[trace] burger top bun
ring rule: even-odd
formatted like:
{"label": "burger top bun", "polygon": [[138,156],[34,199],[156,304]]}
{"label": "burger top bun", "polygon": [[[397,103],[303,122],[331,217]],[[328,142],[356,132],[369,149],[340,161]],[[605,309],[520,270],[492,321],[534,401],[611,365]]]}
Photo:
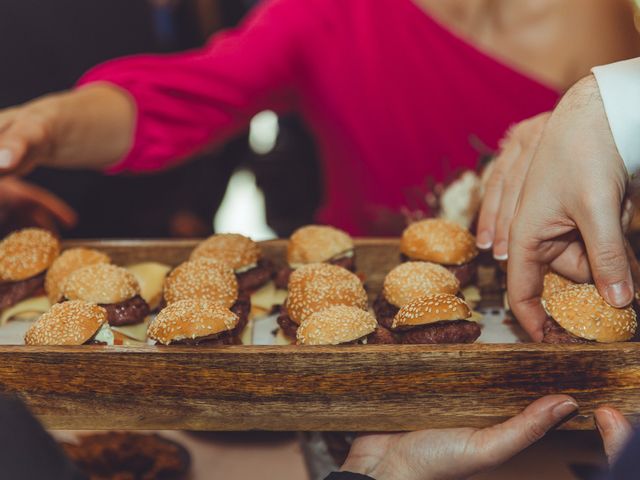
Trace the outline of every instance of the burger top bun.
{"label": "burger top bun", "polygon": [[36,228],[30,228],[13,232],[0,242],[0,282],[13,282],[27,279],[43,272],[51,265],[60,252],[60,243],[51,233],[45,230]]}
{"label": "burger top bun", "polygon": [[352,342],[372,333],[377,327],[377,322],[372,314],[359,308],[342,305],[336,305],[314,313],[301,323],[297,331],[297,339],[299,344],[306,345],[334,345]]}
{"label": "burger top bun", "polygon": [[182,263],[171,272],[165,280],[164,291],[164,297],[167,304],[187,299],[206,299],[210,301],[219,303],[227,308],[231,307],[236,301],[238,297],[238,284],[233,269],[227,265],[210,259],[201,258]]}
{"label": "burger top bun", "polygon": [[402,307],[396,315],[392,324],[392,329],[402,329],[444,321],[449,321],[464,320],[471,317],[471,311],[468,306],[463,300],[456,296],[451,294],[436,294],[419,298]]}
{"label": "burger top bun", "polygon": [[419,221],[411,224],[404,231],[401,238],[400,247],[401,252],[411,259],[426,261],[447,265],[459,265],[467,263],[474,259],[478,253],[473,235],[466,229],[452,221],[437,218]]}
{"label": "burger top bun", "polygon": [[304,265],[304,264],[325,262],[335,258],[351,254],[354,248],[353,239],[345,232],[330,226],[310,225],[299,228],[293,233],[289,240],[287,250],[287,261],[290,266]]}
{"label": "burger top bun", "polygon": [[386,300],[397,307],[401,307],[418,298],[438,293],[445,293],[454,294],[459,291],[460,283],[456,276],[442,266],[433,263],[420,261],[416,262],[405,262],[392,269],[385,278],[383,288],[383,294]]}
{"label": "burger top bun", "polygon": [[205,299],[185,299],[172,303],[162,310],[150,324],[148,330],[148,336],[159,343],[167,345],[174,342],[186,339],[192,339],[210,336],[231,330],[236,327],[239,320],[238,316],[219,303]]}
{"label": "burger top bun", "polygon": [[344,305],[351,306],[366,310],[368,302],[367,294],[359,278],[351,272],[341,267],[323,263],[316,263],[303,266],[293,272],[289,280],[286,307],[288,315],[293,322],[299,324],[313,313],[337,305]]}
{"label": "burger top bun", "polygon": [[111,262],[109,256],[103,253],[93,249],[81,248],[73,248],[63,252],[59,257],[57,257],[48,270],[45,277],[45,290],[49,299],[52,304],[58,302],[62,297],[63,283],[69,274],[76,270],[85,266],[102,263],[107,264]]}
{"label": "burger top bun", "polygon": [[30,345],[81,345],[90,340],[107,321],[107,313],[105,309],[95,304],[77,300],[73,300],[53,305],[49,311],[41,315],[37,321],[30,327],[25,336],[25,344]]}
{"label": "burger top bun", "polygon": [[546,311],[560,326],[570,333],[584,339],[607,343],[630,340],[635,334],[637,326],[636,314],[631,306],[620,309],[610,306],[600,295],[594,285],[588,284],[577,284],[561,290],[542,303]]}
{"label": "burger top bun", "polygon": [[545,274],[543,282],[543,291],[541,297],[544,301],[548,300],[551,296],[567,287],[576,284],[568,279],[554,272],[550,271]]}
{"label": "burger top bun", "polygon": [[206,258],[218,261],[227,264],[234,270],[241,270],[247,267],[255,266],[260,259],[261,253],[259,245],[251,239],[245,236],[238,234],[218,234],[209,237],[198,245],[191,254],[190,259],[195,260],[201,258]]}
{"label": "burger top bun", "polygon": [[140,287],[133,274],[123,268],[111,264],[99,263],[79,268],[69,274],[63,284],[63,297],[69,300],[82,300],[99,304],[116,304],[130,299],[140,294]]}

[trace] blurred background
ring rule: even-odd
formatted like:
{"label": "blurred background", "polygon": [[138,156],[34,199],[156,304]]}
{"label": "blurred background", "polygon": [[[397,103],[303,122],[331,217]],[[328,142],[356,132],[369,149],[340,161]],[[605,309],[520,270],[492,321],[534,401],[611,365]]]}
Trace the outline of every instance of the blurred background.
{"label": "blurred background", "polygon": [[[297,116],[279,118],[271,111],[256,115],[248,131],[228,142],[216,152],[202,156],[184,166],[166,173],[143,176],[106,176],[90,171],[62,171],[40,168],[21,181],[16,179],[0,181],[0,227],[6,232],[36,221],[62,230],[64,237],[90,238],[127,237],[202,237],[211,233],[213,223],[217,232],[233,231],[261,239],[286,236],[297,226],[311,222],[320,200],[321,191],[318,164],[312,139]],[[15,45],[18,39],[21,48],[0,48],[0,61],[2,65],[2,87],[0,91],[0,109],[22,103],[44,94],[71,88],[84,72],[99,63],[117,57],[145,52],[168,52],[198,47],[213,33],[221,28],[234,26],[253,5],[256,0],[114,0],[104,1],[58,0],[51,2],[36,0],[4,0],[0,6],[0,45]],[[58,202],[32,187],[45,188],[76,213],[57,208]],[[298,180],[294,182],[275,182],[284,176]],[[56,212],[63,220],[55,221]]]}

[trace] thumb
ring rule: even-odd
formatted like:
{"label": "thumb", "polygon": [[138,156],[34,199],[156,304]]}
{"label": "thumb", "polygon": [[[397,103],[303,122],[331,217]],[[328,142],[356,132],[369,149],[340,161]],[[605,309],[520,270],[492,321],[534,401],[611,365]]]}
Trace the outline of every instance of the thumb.
{"label": "thumb", "polygon": [[476,432],[473,441],[482,446],[479,460],[483,469],[493,467],[502,463],[539,440],[550,430],[559,424],[578,409],[578,404],[572,397],[565,395],[549,395],[535,401],[519,414],[503,423]]}
{"label": "thumb", "polygon": [[606,198],[600,197],[601,201],[595,202],[596,206],[587,207],[584,218],[576,218],[576,224],[584,240],[588,258],[595,284],[603,298],[611,305],[615,307],[623,307],[629,304],[633,299],[633,283],[625,247],[625,242],[620,219],[621,204],[613,195]]}
{"label": "thumb", "polygon": [[596,410],[594,414],[596,425],[603,441],[605,452],[611,465],[620,455],[625,445],[631,436],[633,432],[631,425],[620,412],[610,407],[604,407]]}

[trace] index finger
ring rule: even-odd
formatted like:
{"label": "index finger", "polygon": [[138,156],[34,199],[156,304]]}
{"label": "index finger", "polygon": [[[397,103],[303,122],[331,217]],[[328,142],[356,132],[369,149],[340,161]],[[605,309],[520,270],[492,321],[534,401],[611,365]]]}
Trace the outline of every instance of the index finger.
{"label": "index finger", "polygon": [[540,297],[543,287],[543,280],[546,269],[545,265],[523,245],[519,243],[518,236],[510,241],[507,281],[507,290],[510,308],[521,325],[530,337],[536,342],[543,341],[543,326],[546,319],[546,315],[540,301]]}

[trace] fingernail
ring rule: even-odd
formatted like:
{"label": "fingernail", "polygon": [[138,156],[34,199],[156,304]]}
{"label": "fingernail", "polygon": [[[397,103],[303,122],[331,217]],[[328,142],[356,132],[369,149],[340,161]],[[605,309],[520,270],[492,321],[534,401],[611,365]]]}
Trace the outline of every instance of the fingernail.
{"label": "fingernail", "polygon": [[484,250],[490,249],[493,243],[493,240],[491,234],[488,230],[484,230],[479,233],[476,240],[476,244],[479,249]]}
{"label": "fingernail", "polygon": [[578,405],[573,401],[567,400],[555,406],[552,411],[554,418],[558,420],[562,420],[569,416],[572,413],[578,409]]}
{"label": "fingernail", "polygon": [[0,149],[0,168],[6,168],[4,169],[11,167],[11,166],[13,162],[13,154],[10,150],[6,149]]}
{"label": "fingernail", "polygon": [[610,304],[615,307],[623,307],[627,305],[632,301],[633,293],[631,289],[626,281],[622,281],[608,286],[606,290],[607,299]]}
{"label": "fingernail", "polygon": [[503,261],[508,259],[508,245],[506,241],[503,240],[496,243],[494,250],[494,259],[499,261]]}

